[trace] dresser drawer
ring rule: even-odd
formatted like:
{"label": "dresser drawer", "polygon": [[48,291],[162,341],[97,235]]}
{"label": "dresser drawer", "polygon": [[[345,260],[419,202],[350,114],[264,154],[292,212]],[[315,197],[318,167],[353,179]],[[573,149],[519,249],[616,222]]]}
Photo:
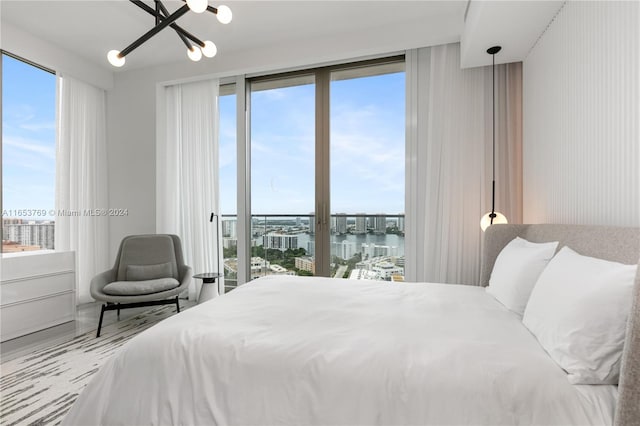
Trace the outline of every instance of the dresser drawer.
{"label": "dresser drawer", "polygon": [[76,293],[75,252],[66,252],[43,251],[37,252],[2,255],[2,264],[0,286],[0,341],[4,341],[70,321],[75,320],[76,302]]}
{"label": "dresser drawer", "polygon": [[4,306],[61,293],[75,290],[75,274],[71,271],[68,272],[42,275],[28,278],[8,281],[4,281],[0,286],[1,305]]}
{"label": "dresser drawer", "polygon": [[16,303],[11,305],[5,305],[0,308],[0,332],[1,340],[4,341],[70,321],[74,320],[75,312],[75,292],[72,291],[25,302]]}

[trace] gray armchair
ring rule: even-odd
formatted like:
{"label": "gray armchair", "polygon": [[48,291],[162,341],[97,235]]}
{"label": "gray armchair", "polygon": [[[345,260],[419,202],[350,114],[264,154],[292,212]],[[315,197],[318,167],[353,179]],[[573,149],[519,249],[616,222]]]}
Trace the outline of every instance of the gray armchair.
{"label": "gray armchair", "polygon": [[104,311],[117,310],[119,315],[120,309],[170,304],[175,304],[179,314],[180,310],[178,295],[188,288],[192,274],[192,269],[185,264],[180,240],[178,236],[165,234],[130,235],[123,239],[119,248],[114,267],[94,277],[91,282],[90,289],[91,296],[97,300],[105,302],[102,307],[96,337],[100,336]]}

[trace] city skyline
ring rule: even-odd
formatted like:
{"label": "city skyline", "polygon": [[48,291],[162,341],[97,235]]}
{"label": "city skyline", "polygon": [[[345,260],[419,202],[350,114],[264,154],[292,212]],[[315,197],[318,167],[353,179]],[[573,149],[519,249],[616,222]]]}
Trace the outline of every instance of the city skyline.
{"label": "city skyline", "polygon": [[[358,232],[357,218],[350,218],[345,214],[337,214],[332,222],[332,234],[330,242],[330,274],[334,277],[362,280],[404,281],[404,216],[393,216],[389,221],[385,215],[379,214],[374,216],[362,215],[367,221],[364,232]],[[315,236],[313,232],[313,221],[302,220],[302,216],[291,215],[284,217],[275,215],[271,217],[254,217],[252,221],[251,236],[251,279],[267,275],[315,275]],[[237,248],[237,218],[222,218],[222,224],[224,255],[224,265],[226,273],[226,286],[230,289],[234,287],[238,267]],[[379,232],[382,226],[385,232]]]}

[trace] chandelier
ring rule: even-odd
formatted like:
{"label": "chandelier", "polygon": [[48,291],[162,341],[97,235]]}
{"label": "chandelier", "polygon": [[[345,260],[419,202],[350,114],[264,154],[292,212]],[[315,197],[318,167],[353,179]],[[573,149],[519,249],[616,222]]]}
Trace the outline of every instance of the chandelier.
{"label": "chandelier", "polygon": [[202,13],[206,11],[215,14],[219,22],[223,24],[228,24],[232,19],[232,13],[229,7],[222,5],[216,8],[208,5],[207,0],[184,0],[186,3],[170,15],[161,0],[154,0],[155,5],[155,9],[142,1],[138,0],[129,0],[134,4],[151,15],[155,17],[155,26],[148,31],[121,51],[115,50],[109,51],[107,55],[108,60],[114,67],[122,67],[125,63],[125,57],[134,50],[158,33],[167,27],[171,27],[175,31],[187,48],[187,56],[193,61],[199,61],[203,55],[210,58],[215,56],[217,52],[217,46],[210,40],[202,41],[175,23],[175,21],[190,10],[196,13]]}

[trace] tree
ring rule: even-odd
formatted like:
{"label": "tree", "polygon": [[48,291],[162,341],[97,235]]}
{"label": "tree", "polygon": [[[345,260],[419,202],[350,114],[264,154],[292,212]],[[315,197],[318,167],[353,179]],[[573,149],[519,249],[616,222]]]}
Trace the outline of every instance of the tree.
{"label": "tree", "polygon": [[359,252],[352,257],[352,258],[347,261],[347,265],[349,266],[349,271],[355,268],[356,264],[362,261],[362,254]]}
{"label": "tree", "polygon": [[251,249],[251,253],[252,257],[259,257],[264,258],[265,256],[264,246],[253,246]]}
{"label": "tree", "polygon": [[266,249],[266,255],[268,260],[271,261],[280,260],[284,258],[284,253],[278,249],[275,249],[270,248]]}
{"label": "tree", "polygon": [[280,265],[288,269],[294,269],[295,267],[295,262],[294,258],[285,258]]}

